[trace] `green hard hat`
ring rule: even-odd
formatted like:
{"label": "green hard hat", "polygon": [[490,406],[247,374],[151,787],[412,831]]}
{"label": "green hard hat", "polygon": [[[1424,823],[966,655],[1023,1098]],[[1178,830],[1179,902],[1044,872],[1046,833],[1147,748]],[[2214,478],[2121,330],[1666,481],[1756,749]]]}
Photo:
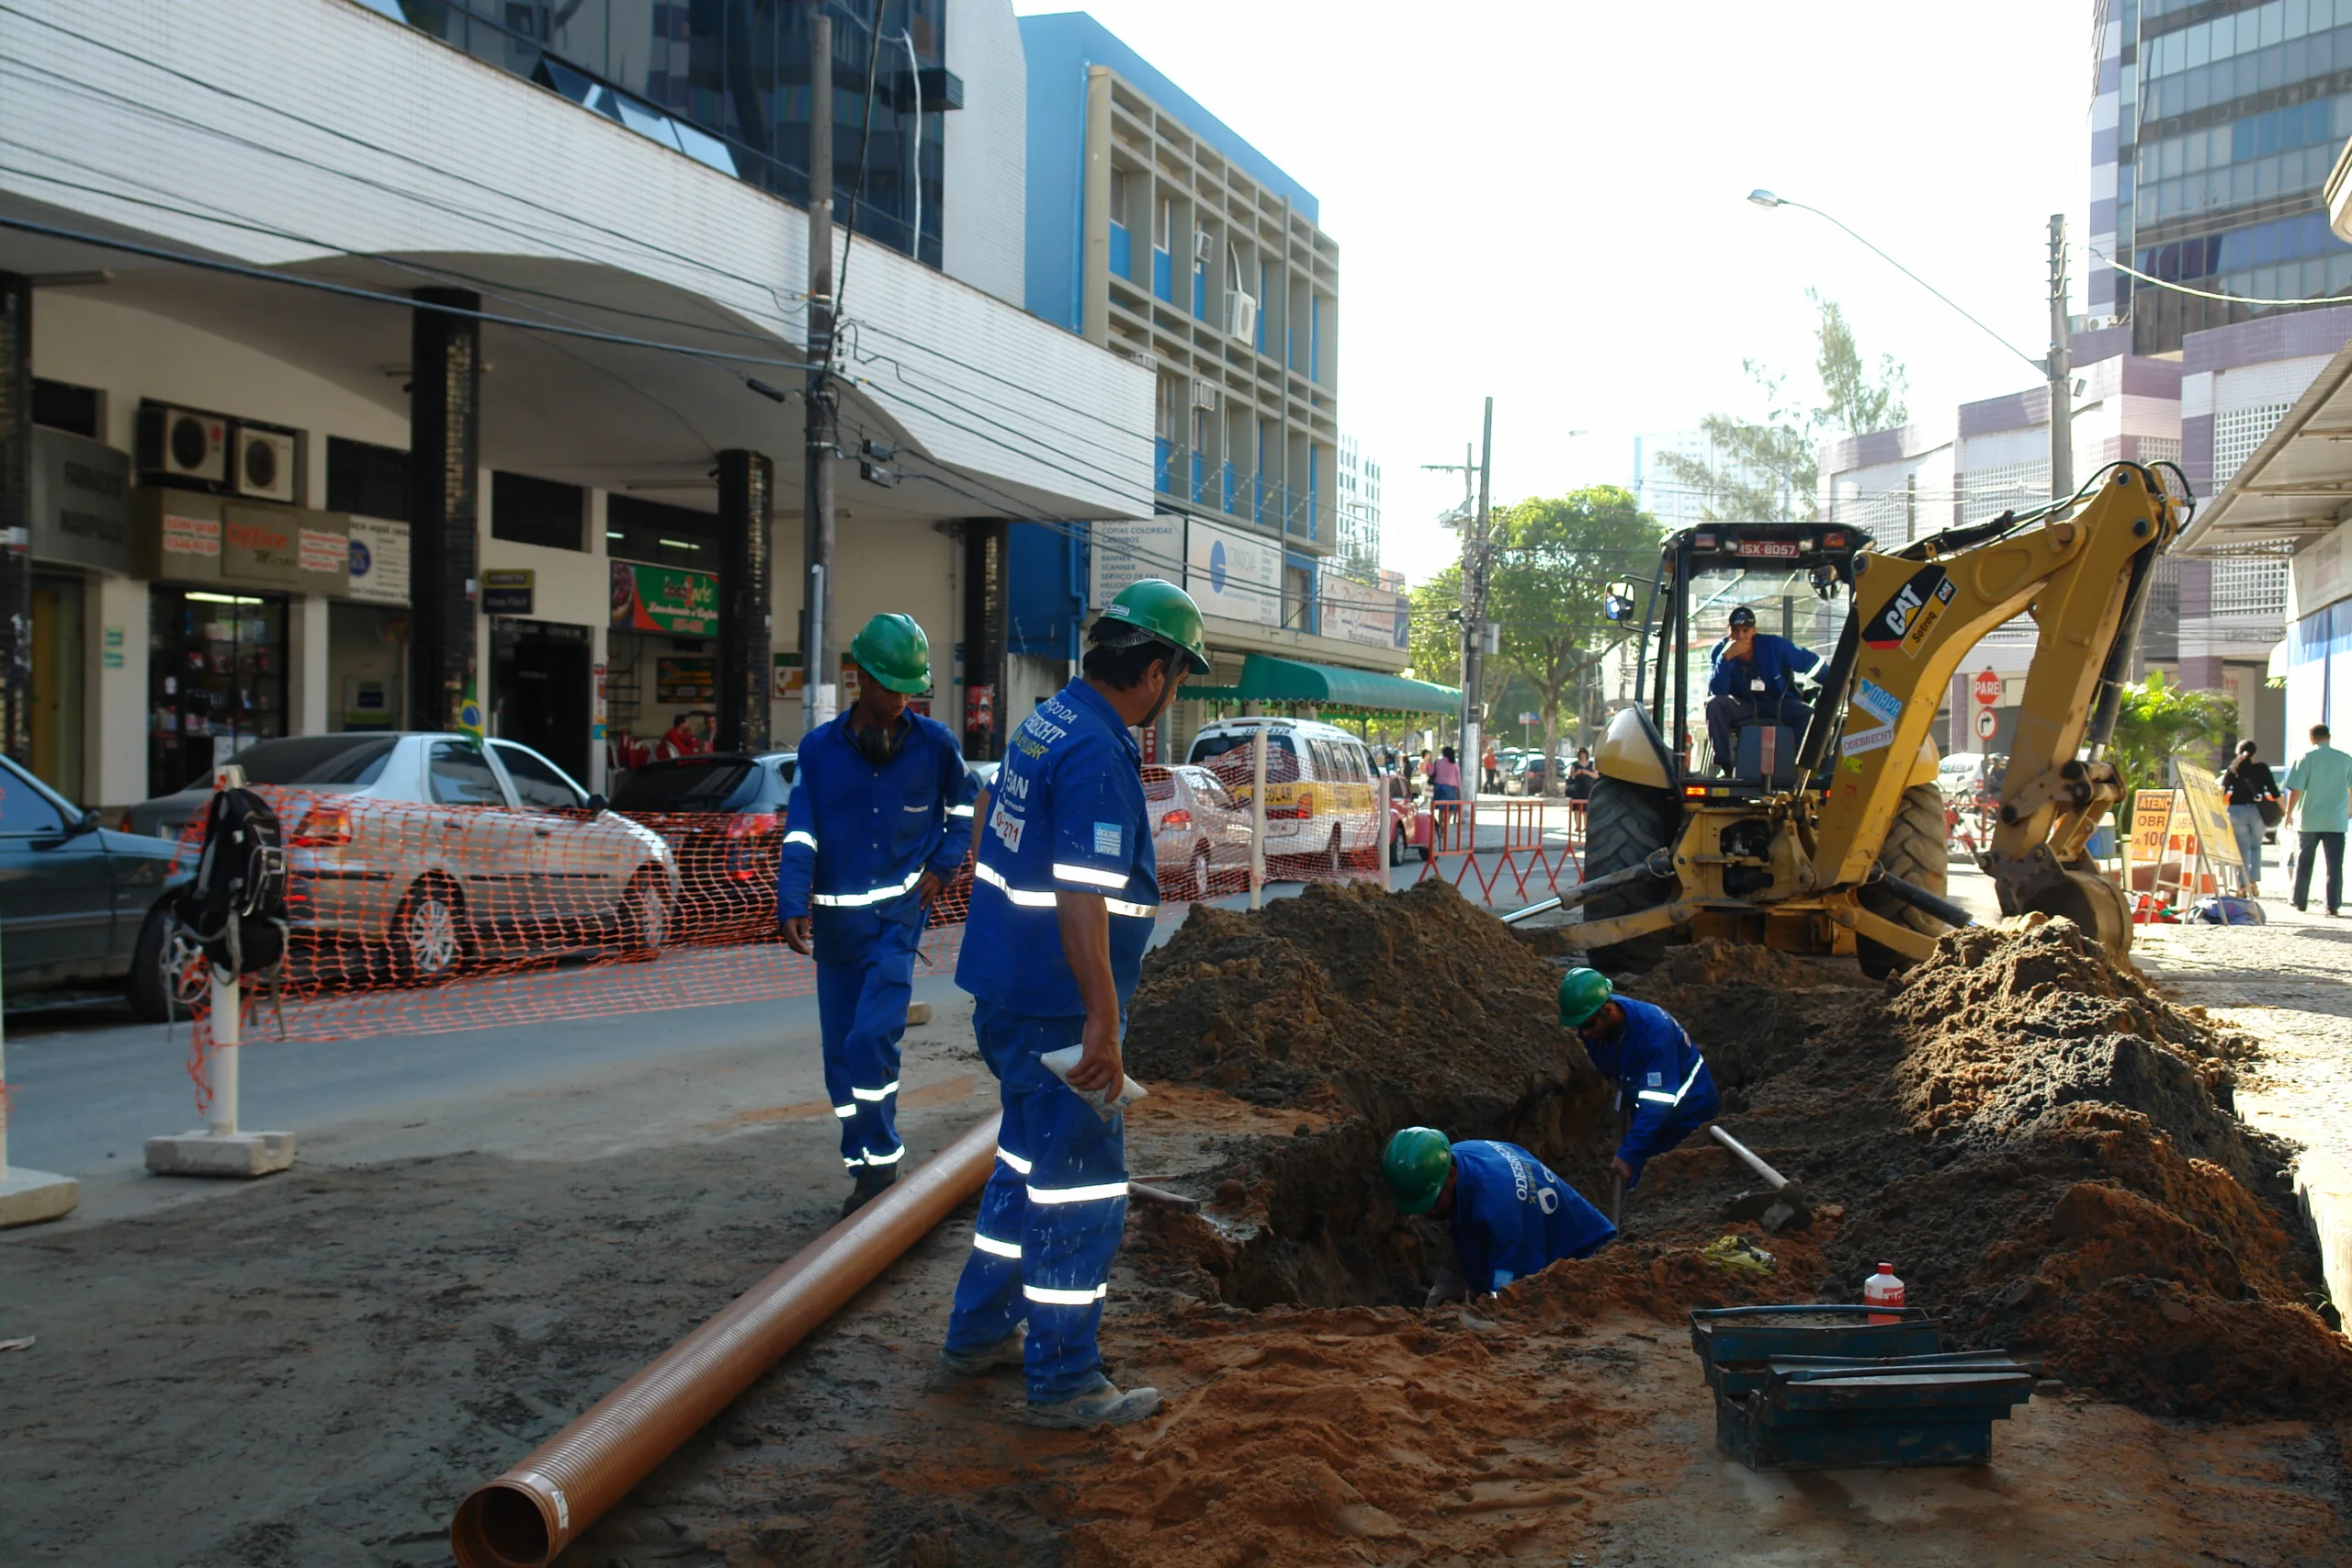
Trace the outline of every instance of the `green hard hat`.
{"label": "green hard hat", "polygon": [[1435,1204],[1452,1168],[1451,1145],[1445,1134],[1437,1129],[1417,1126],[1401,1129],[1391,1137],[1383,1158],[1383,1174],[1398,1211],[1408,1215],[1426,1214]]}
{"label": "green hard hat", "polygon": [[888,689],[908,694],[919,694],[930,689],[932,683],[927,637],[920,626],[909,615],[883,613],[871,618],[852,641],[850,653],[859,666]]}
{"label": "green hard hat", "polygon": [[1611,998],[1614,987],[1606,976],[1588,966],[1571,969],[1562,977],[1557,995],[1559,1022],[1566,1028],[1576,1029],[1589,1021]]}
{"label": "green hard hat", "polygon": [[1168,644],[1186,655],[1193,672],[1205,674],[1212,667],[1206,654],[1204,621],[1197,604],[1182,588],[1163,580],[1143,578],[1120,592],[1095,624],[1091,635],[1095,641],[1117,647],[1148,638]]}

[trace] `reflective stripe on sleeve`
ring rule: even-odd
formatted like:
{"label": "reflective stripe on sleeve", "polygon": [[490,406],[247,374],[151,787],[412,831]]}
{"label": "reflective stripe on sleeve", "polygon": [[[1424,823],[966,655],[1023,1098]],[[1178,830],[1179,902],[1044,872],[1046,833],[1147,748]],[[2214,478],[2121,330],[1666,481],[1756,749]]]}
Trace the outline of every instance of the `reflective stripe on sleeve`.
{"label": "reflective stripe on sleeve", "polygon": [[949,807],[945,814],[951,818],[971,818],[975,814],[974,807],[968,805]]}
{"label": "reflective stripe on sleeve", "polygon": [[899,1090],[899,1081],[894,1080],[879,1089],[871,1089],[854,1088],[852,1093],[855,1100],[872,1102],[880,1102]]}
{"label": "reflective stripe on sleeve", "polygon": [[1057,897],[1050,890],[1037,891],[1012,888],[1005,880],[1001,874],[983,862],[975,865],[976,878],[998,888],[1018,908],[1054,908]]}
{"label": "reflective stripe on sleeve", "polygon": [[1022,1249],[1019,1244],[1001,1240],[975,1232],[974,1246],[977,1250],[995,1256],[1016,1260],[1023,1257]]}
{"label": "reflective stripe on sleeve", "polygon": [[1103,1201],[1126,1197],[1128,1189],[1127,1182],[1123,1179],[1115,1182],[1065,1189],[1040,1188],[1035,1185],[1026,1186],[1026,1193],[1032,1202],[1052,1205]]}
{"label": "reflective stripe on sleeve", "polygon": [[1679,1104],[1694,1084],[1697,1073],[1704,1067],[1703,1057],[1699,1057],[1679,1088],[1670,1095],[1661,1090],[1642,1090],[1635,1095],[1638,1100],[1671,1105]]}
{"label": "reflective stripe on sleeve", "polygon": [[921,879],[922,873],[919,870],[901,882],[856,894],[813,895],[811,902],[818,905],[831,907],[865,907],[899,897],[912,890]]}
{"label": "reflective stripe on sleeve", "polygon": [[1023,1284],[1023,1294],[1028,1301],[1041,1304],[1088,1306],[1107,1297],[1107,1286],[1098,1286],[1091,1290],[1060,1290]]}
{"label": "reflective stripe on sleeve", "polygon": [[1157,905],[1136,904],[1114,899],[1105,898],[1104,903],[1108,912],[1114,915],[1145,918],[1156,918]]}
{"label": "reflective stripe on sleeve", "polygon": [[1021,1156],[1000,1147],[997,1157],[1018,1175],[1026,1176],[1032,1172],[1032,1162]]}
{"label": "reflective stripe on sleeve", "polygon": [[812,834],[803,829],[795,829],[786,834],[783,842],[787,845],[801,844],[814,851],[817,847],[817,840]]}
{"label": "reflective stripe on sleeve", "polygon": [[1092,887],[1124,889],[1128,880],[1126,874],[1100,871],[1091,867],[1069,863],[1054,863],[1051,867],[1052,874],[1057,878]]}
{"label": "reflective stripe on sleeve", "polygon": [[837,1105],[833,1107],[833,1111],[837,1118],[845,1120],[854,1119],[857,1113],[855,1106],[852,1105]]}

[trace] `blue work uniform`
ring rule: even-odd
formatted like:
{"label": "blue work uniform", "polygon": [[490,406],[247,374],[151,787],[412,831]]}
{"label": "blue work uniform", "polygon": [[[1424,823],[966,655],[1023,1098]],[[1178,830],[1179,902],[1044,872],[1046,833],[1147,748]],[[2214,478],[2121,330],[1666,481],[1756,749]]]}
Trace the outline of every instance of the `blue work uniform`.
{"label": "blue work uniform", "polygon": [[900,1055],[916,950],[925,927],[926,909],[916,887],[926,870],[946,882],[963,863],[977,787],[951,730],[924,716],[906,713],[898,748],[879,767],[858,750],[846,714],[812,730],[798,748],[795,787],[789,800],[776,882],[777,919],[811,917],[825,1079],[840,1130],[842,1156],[849,1168],[894,1166],[905,1153],[894,1125]]}
{"label": "blue work uniform", "polygon": [[1157,864],[1135,743],[1114,709],[1084,681],[1075,681],[1038,707],[1010,737],[1005,760],[991,786],[956,982],[976,998],[974,1025],[982,1056],[1000,1081],[1002,1117],[997,1162],[980,1199],[973,1250],[956,1289],[946,1348],[967,1355],[1001,1342],[1025,1318],[1028,1400],[1054,1404],[1087,1391],[1101,1370],[1096,1337],[1110,1268],[1119,1247],[1127,1204],[1123,1116],[1105,1121],[1039,1062],[1043,1055],[1081,1043],[1085,1010],[1061,942],[1056,896],[1062,890],[1101,894],[1109,908],[1109,956],[1124,1023],[1158,907]]}
{"label": "blue work uniform", "polygon": [[1614,1224],[1528,1150],[1507,1142],[1480,1140],[1452,1145],[1455,1185],[1450,1225],[1460,1271],[1475,1294],[1493,1293],[1559,1259],[1588,1258],[1618,1235]]}
{"label": "blue work uniform", "polygon": [[1683,1028],[1663,1010],[1620,994],[1611,998],[1624,1010],[1625,1021],[1613,1039],[1584,1041],[1593,1065],[1619,1086],[1621,1096],[1633,1105],[1632,1120],[1616,1155],[1629,1166],[1628,1189],[1637,1184],[1645,1160],[1672,1148],[1717,1115],[1720,1106],[1717,1091],[1703,1058]]}

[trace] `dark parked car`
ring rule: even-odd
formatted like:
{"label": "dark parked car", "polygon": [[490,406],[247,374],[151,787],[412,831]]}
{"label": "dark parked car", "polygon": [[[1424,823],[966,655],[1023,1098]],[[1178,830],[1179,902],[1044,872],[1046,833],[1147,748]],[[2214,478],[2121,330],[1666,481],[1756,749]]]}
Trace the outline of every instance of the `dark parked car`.
{"label": "dark parked car", "polygon": [[624,773],[612,787],[611,809],[660,834],[670,844],[681,874],[681,937],[690,941],[709,936],[715,929],[757,928],[742,934],[756,934],[772,923],[774,888],[785,817],[795,772],[795,752],[758,754],[709,753],[655,761]]}
{"label": "dark parked car", "polygon": [[[32,991],[120,988],[140,1018],[154,1021],[166,1017],[166,946],[172,940],[165,902],[193,870],[174,871],[177,841],[102,829],[96,811],[85,811],[5,756],[0,756],[0,964],[6,966],[0,984],[11,1002]],[[204,984],[194,947],[183,943],[168,956],[182,1007]]]}

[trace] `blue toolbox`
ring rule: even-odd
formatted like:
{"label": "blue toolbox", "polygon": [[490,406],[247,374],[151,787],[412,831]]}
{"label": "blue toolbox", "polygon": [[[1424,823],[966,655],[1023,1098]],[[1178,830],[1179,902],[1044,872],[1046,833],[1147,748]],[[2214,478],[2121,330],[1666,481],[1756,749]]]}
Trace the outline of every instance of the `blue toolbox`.
{"label": "blue toolbox", "polygon": [[[1691,1312],[1692,1339],[1715,1402],[1718,1448],[1755,1470],[1791,1470],[1985,1463],[1991,1456],[1991,1423],[2029,1400],[2041,1369],[2000,1352],[1942,1352],[1939,1326],[1923,1310],[1820,1305],[1726,1309]],[[1872,1314],[1897,1321],[1871,1324]]]}

